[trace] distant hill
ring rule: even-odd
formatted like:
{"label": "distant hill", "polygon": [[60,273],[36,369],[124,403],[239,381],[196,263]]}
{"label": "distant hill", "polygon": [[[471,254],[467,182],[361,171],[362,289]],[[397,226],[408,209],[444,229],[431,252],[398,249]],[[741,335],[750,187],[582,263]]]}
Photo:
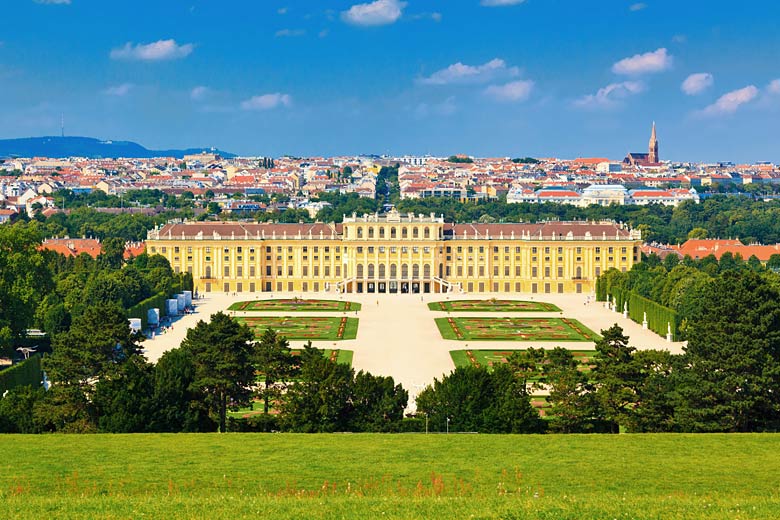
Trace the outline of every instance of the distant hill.
{"label": "distant hill", "polygon": [[44,137],[35,137],[11,139],[0,139],[0,157],[41,157],[60,158],[72,156],[94,158],[114,158],[118,157],[131,158],[172,157],[180,158],[187,154],[194,154],[202,152],[216,153],[225,158],[233,158],[234,154],[211,148],[191,148],[180,150],[150,150],[134,142],[126,141],[101,140],[87,137],[73,137],[48,136]]}

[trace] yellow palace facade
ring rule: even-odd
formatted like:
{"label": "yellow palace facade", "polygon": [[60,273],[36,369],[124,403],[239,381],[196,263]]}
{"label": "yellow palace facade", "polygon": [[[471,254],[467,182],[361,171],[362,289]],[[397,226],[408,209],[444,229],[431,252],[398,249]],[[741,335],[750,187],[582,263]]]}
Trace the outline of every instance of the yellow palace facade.
{"label": "yellow palace facade", "polygon": [[628,271],[640,258],[641,233],[613,222],[550,222],[531,224],[451,224],[434,215],[403,215],[393,211],[387,214],[345,217],[342,224],[285,224],[230,222],[174,222],[148,232],[147,253],[165,255],[176,272],[191,272],[198,292],[270,292],[423,293],[459,292],[476,293],[588,293],[594,291],[596,278],[610,267]]}

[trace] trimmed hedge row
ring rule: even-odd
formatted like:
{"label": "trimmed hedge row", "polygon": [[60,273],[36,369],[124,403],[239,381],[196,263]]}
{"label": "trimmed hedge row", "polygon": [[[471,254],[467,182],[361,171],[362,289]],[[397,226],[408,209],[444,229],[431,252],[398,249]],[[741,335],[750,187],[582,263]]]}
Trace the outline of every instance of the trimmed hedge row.
{"label": "trimmed hedge row", "polygon": [[7,391],[19,386],[23,386],[27,385],[37,387],[41,385],[43,375],[41,367],[41,357],[38,355],[33,355],[28,359],[0,372],[0,397]]}
{"label": "trimmed hedge row", "polygon": [[[166,315],[166,301],[169,295],[164,292],[161,292],[151,297],[146,299],[127,309],[127,314],[128,318],[141,318],[142,330],[147,328],[148,310],[152,308],[159,308],[161,317]],[[180,293],[185,290],[193,291],[194,282],[191,274],[187,273],[181,273],[177,278],[174,284],[171,294],[175,294]]]}
{"label": "trimmed hedge row", "polygon": [[661,336],[665,337],[671,326],[672,340],[677,339],[679,334],[680,318],[676,311],[670,308],[666,307],[633,292],[614,287],[609,289],[609,300],[612,301],[613,296],[615,301],[617,310],[622,312],[626,303],[628,307],[628,315],[634,321],[641,324],[646,314],[649,329]]}

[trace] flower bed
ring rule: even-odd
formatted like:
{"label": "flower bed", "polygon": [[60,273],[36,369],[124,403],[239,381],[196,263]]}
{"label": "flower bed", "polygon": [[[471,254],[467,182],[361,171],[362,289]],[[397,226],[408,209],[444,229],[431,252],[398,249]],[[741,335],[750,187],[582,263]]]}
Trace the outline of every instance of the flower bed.
{"label": "flower bed", "polygon": [[275,330],[280,335],[285,337],[289,340],[347,340],[356,338],[358,323],[358,318],[336,317],[320,317],[300,316],[296,317],[286,316],[281,317],[265,316],[236,317],[237,322],[243,323],[250,327],[258,338],[269,328]]}
{"label": "flower bed", "polygon": [[552,304],[544,302],[514,300],[496,299],[487,299],[485,300],[459,300],[432,302],[428,304],[429,309],[436,311],[459,312],[560,312],[560,308]]}
{"label": "flower bed", "polygon": [[265,312],[271,311],[284,312],[315,312],[319,311],[326,312],[356,311],[361,309],[361,304],[355,302],[335,300],[305,299],[297,298],[289,299],[272,299],[236,302],[227,309],[234,311]]}
{"label": "flower bed", "polygon": [[437,325],[444,339],[462,340],[509,341],[585,341],[592,342],[597,340],[599,336],[576,320],[565,318],[521,318],[517,317],[495,318],[477,318],[445,317],[447,318],[436,318]]}

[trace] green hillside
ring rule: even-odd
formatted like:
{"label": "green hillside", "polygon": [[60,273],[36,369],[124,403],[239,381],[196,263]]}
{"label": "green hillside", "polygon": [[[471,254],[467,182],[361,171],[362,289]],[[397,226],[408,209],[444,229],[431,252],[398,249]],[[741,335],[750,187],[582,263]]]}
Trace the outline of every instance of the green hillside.
{"label": "green hillside", "polygon": [[272,518],[480,518],[589,519],[614,518],[653,519],[687,519],[780,518],[780,494],[776,470],[780,465],[780,435],[592,435],[588,436],[380,435],[262,435],[258,434],[100,435],[0,436],[0,495],[4,518],[237,518],[267,515]]}

